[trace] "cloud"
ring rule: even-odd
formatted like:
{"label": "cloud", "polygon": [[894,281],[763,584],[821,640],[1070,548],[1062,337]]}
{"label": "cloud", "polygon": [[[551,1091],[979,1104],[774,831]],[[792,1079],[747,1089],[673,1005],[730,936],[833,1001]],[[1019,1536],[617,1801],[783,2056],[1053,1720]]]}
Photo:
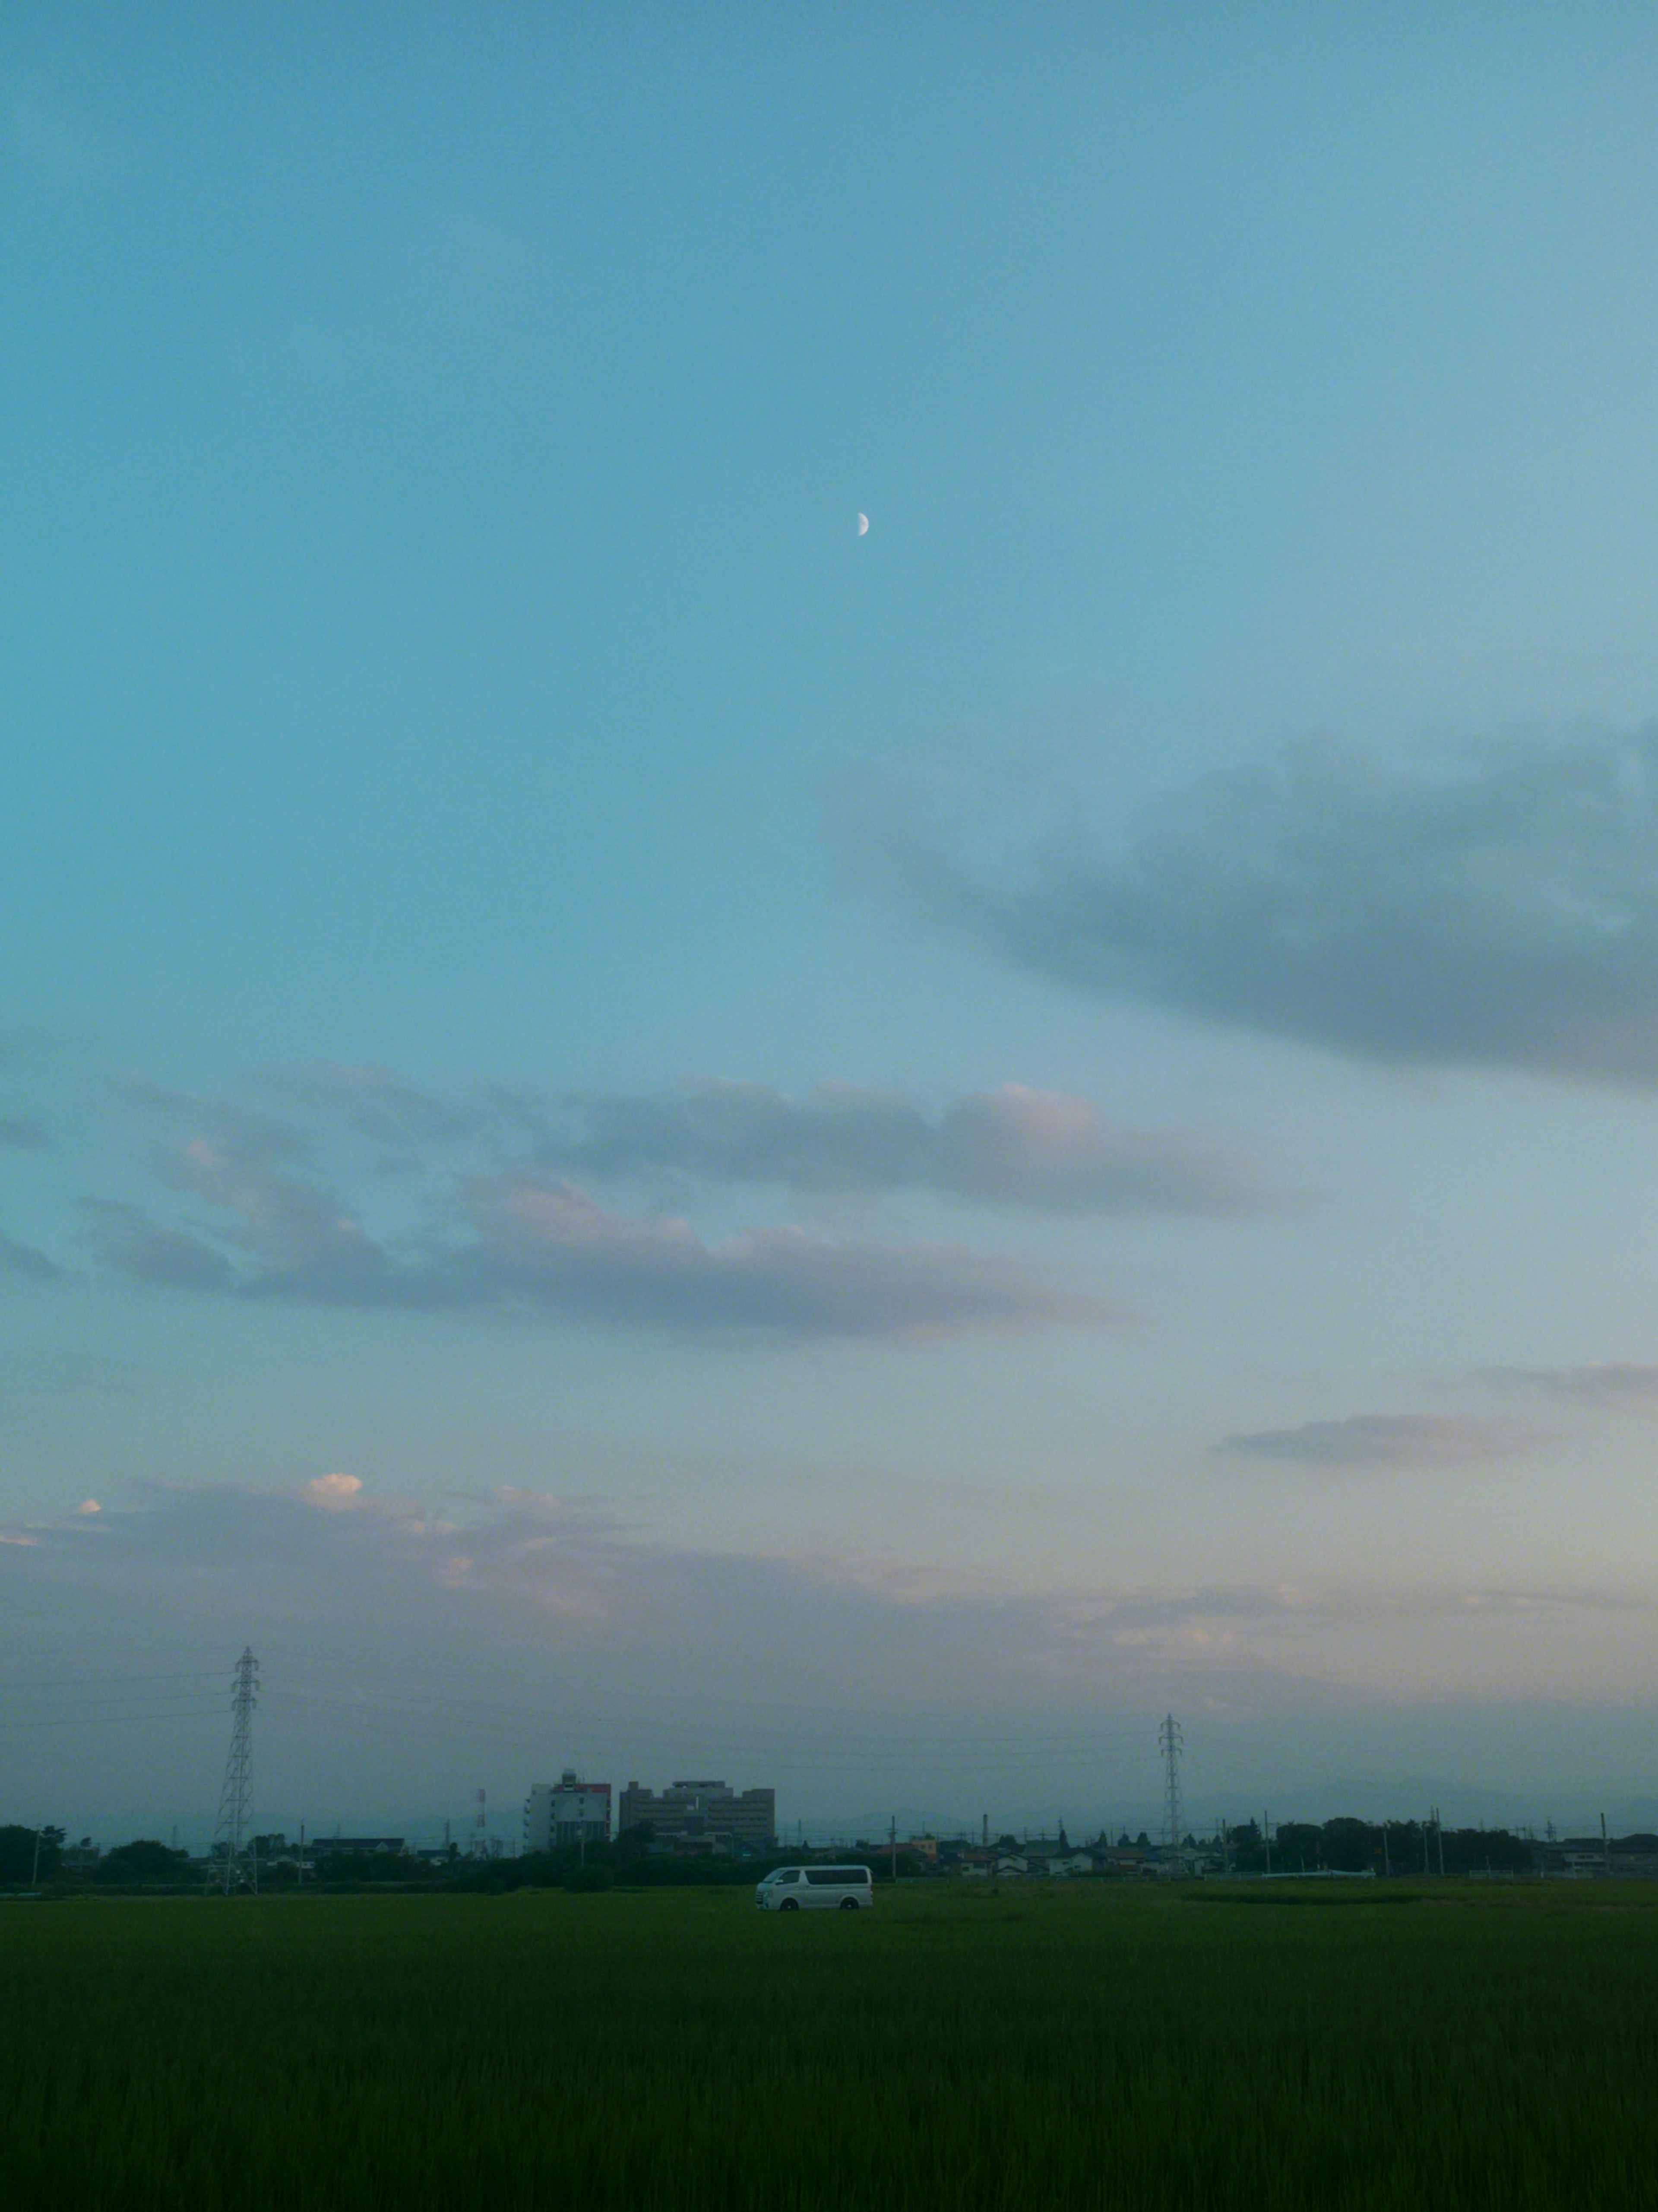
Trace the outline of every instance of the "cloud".
{"label": "cloud", "polygon": [[330,1473],[312,1480],[304,1486],[304,1495],[309,1503],[324,1510],[337,1510],[349,1507],[361,1498],[364,1486],[361,1479],[345,1473]]}
{"label": "cloud", "polygon": [[1284,1729],[1266,1770],[1305,1774],[1312,1717],[1377,1711],[1388,1699],[1629,1698],[1650,1709],[1658,1608],[1652,1589],[1207,1586],[1137,1590],[1085,1575],[1066,1589],[928,1586],[856,1557],[686,1550],[586,1499],[503,1489],[435,1515],[364,1487],[349,1511],[316,1511],[301,1485],[282,1493],[226,1485],[148,1489],[131,1503],[6,1530],[0,1540],[0,1668],[9,1683],[42,1688],[8,1705],[8,1767],[30,1802],[165,1804],[208,1822],[223,1752],[228,1662],[250,1643],[264,1668],[257,1733],[262,1824],[415,1807],[440,1818],[487,1777],[491,1798],[520,1803],[526,1783],[577,1754],[606,1777],[708,1772],[778,1786],[790,1817],[872,1797],[978,1807],[1036,1800],[1050,1808],[1156,1794],[1155,1717],[1172,1706],[1187,1718],[1188,1780],[1215,1774],[1219,1732],[1229,1720],[1278,1714]]}
{"label": "cloud", "polygon": [[396,1270],[390,1257],[338,1199],[310,1180],[247,1164],[198,1137],[172,1149],[161,1163],[163,1179],[177,1190],[194,1194],[235,1218],[234,1225],[218,1227],[216,1233],[256,1263],[243,1287],[288,1287],[329,1303],[380,1303],[388,1296]]}
{"label": "cloud", "polygon": [[1465,1416],[1369,1414],[1305,1423],[1297,1427],[1229,1436],[1218,1448],[1224,1451],[1329,1468],[1421,1468],[1485,1462],[1528,1452],[1542,1439],[1523,1424]]}
{"label": "cloud", "polygon": [[93,1198],[82,1201],[90,1222],[84,1240],[95,1256],[110,1268],[131,1279],[166,1287],[197,1291],[225,1290],[234,1283],[233,1271],[226,1256],[203,1239],[155,1223],[140,1207],[129,1202]]}
{"label": "cloud", "polygon": [[540,1161],[598,1177],[668,1170],[722,1182],[780,1183],[808,1191],[926,1189],[980,1203],[1072,1214],[1187,1213],[1225,1216],[1260,1211],[1276,1203],[1253,1163],[1178,1131],[1144,1130],[1108,1124],[1086,1100],[1011,1084],[993,1093],[968,1096],[932,1116],[902,1095],[829,1084],[799,1102],[756,1083],[700,1081],[661,1096],[573,1097],[544,1122],[537,1152]]}
{"label": "cloud", "polygon": [[25,1150],[46,1149],[51,1140],[44,1124],[32,1116],[0,1116],[0,1146]]}
{"label": "cloud", "polygon": [[611,1212],[571,1183],[513,1175],[477,1180],[471,1198],[477,1244],[445,1256],[440,1271],[458,1288],[474,1285],[491,1301],[503,1296],[700,1333],[738,1330],[793,1336],[932,1337],[975,1328],[1009,1330],[1061,1322],[1088,1325],[1125,1318],[1103,1302],[1045,1289],[1011,1261],[952,1246],[828,1240],[789,1225],[754,1230],[711,1246],[676,1218],[638,1218]]}
{"label": "cloud", "polygon": [[604,1208],[574,1184],[521,1173],[473,1177],[465,1188],[452,1224],[434,1224],[397,1248],[378,1243],[326,1193],[300,1178],[237,1167],[197,1140],[179,1149],[167,1170],[174,1184],[233,1217],[208,1238],[156,1224],[139,1208],[118,1201],[93,1201],[89,1243],[107,1266],[144,1282],[252,1298],[286,1297],[319,1304],[546,1312],[705,1337],[881,1338],[915,1341],[976,1329],[1011,1331],[1064,1323],[1092,1327],[1127,1317],[1103,1300],[1066,1293],[1035,1281],[1014,1262],[952,1246],[829,1240],[790,1225],[760,1228],[711,1245],[675,1217],[631,1217]]}
{"label": "cloud", "polygon": [[207,1145],[226,1162],[245,1169],[302,1161],[311,1157],[313,1149],[307,1134],[291,1122],[223,1098],[203,1098],[138,1078],[128,1079],[125,1088],[128,1097],[163,1117],[179,1140]]}
{"label": "cloud", "polygon": [[1040,849],[1020,875],[999,878],[960,863],[903,826],[865,827],[854,842],[861,870],[1022,967],[1088,992],[1148,1000],[1209,1019],[1400,1065],[1497,1066],[1649,1086],[1658,1077],[1658,729],[1625,738],[1594,737],[1456,754],[1427,765],[1384,764],[1327,742],[1291,748],[1275,766],[1212,774],[1162,805],[1119,854],[1105,854],[1079,838]]}
{"label": "cloud", "polygon": [[0,1273],[9,1273],[38,1283],[62,1279],[64,1271],[44,1253],[33,1247],[16,1241],[0,1231]]}
{"label": "cloud", "polygon": [[497,1117],[480,1104],[443,1102],[398,1080],[392,1072],[380,1066],[326,1063],[312,1063],[266,1070],[258,1080],[270,1096],[299,1109],[342,1121],[356,1133],[390,1150],[468,1140],[482,1133]]}
{"label": "cloud", "polygon": [[1494,1367],[1479,1370],[1476,1379],[1494,1388],[1527,1389],[1594,1407],[1658,1412],[1658,1364],[1634,1362],[1610,1362],[1556,1369]]}

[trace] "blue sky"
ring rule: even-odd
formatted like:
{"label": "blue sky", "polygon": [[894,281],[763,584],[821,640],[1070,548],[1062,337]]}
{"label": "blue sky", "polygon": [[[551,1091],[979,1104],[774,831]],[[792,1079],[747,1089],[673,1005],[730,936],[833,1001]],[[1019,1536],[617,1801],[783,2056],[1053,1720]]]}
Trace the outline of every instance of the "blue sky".
{"label": "blue sky", "polygon": [[[975,1818],[994,1721],[1007,1819],[1047,1817],[1087,1743],[1072,1817],[1154,1798],[1150,1720],[1180,1709],[1202,1791],[1512,1788],[1526,1804],[1634,1789],[1623,1749],[1658,1694],[1658,1553],[1647,1474],[1658,1390],[1658,160],[1650,128],[1658,33],[1640,9],[635,8],[325,9],[228,25],[191,9],[12,10],[0,41],[9,297],[0,514],[0,1492],[8,1680],[217,1668],[252,1638],[267,1661],[270,1815],[422,1816],[556,1771],[777,1766],[791,1818],[906,1804]],[[212,1792],[217,1722],[129,1755],[72,1716],[23,1735],[23,1816],[191,1820]],[[403,1677],[467,1686],[410,1736],[278,1700],[322,1656],[370,1703]],[[1532,1771],[1474,1771],[1501,1706]],[[69,1808],[60,1742],[112,1761]],[[487,1776],[472,1714],[512,1715]]]}

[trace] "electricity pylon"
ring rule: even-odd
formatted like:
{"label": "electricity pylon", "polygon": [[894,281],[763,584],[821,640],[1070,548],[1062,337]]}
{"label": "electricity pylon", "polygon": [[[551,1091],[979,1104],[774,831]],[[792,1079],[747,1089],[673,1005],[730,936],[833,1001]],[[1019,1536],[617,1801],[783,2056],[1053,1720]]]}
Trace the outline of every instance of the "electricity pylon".
{"label": "electricity pylon", "polygon": [[232,1698],[233,1730],[209,1863],[208,1885],[228,1893],[243,1884],[257,1891],[257,1860],[249,1867],[242,1856],[252,1808],[251,1715],[258,1701],[258,1662],[246,1647],[233,1675]]}
{"label": "electricity pylon", "polygon": [[1179,1866],[1184,1825],[1179,1777],[1179,1761],[1183,1747],[1181,1731],[1171,1714],[1166,1717],[1158,1731],[1158,1744],[1163,1756],[1165,1770],[1164,1793],[1164,1813],[1165,1871],[1172,1875]]}

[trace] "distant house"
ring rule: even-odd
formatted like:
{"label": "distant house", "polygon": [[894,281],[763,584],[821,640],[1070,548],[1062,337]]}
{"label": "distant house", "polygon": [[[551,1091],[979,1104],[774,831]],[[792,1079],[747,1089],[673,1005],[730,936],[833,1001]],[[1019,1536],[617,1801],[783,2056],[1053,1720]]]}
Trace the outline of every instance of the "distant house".
{"label": "distant house", "polygon": [[1080,1875],[1092,1875],[1097,1871],[1095,1856],[1090,1851],[1084,1850],[1064,1854],[1056,1854],[1047,1860],[1042,1869],[1049,1878],[1069,1878]]}
{"label": "distant house", "polygon": [[1156,1865],[1149,1851],[1133,1846],[1111,1848],[1097,1855],[1097,1870],[1108,1875],[1136,1877],[1155,1874]]}

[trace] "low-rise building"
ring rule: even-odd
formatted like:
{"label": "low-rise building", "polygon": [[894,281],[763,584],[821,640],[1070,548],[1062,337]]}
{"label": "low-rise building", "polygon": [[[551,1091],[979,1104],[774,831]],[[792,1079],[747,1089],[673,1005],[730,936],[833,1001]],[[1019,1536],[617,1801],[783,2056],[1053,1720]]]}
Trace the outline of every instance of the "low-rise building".
{"label": "low-rise building", "polygon": [[556,1784],[533,1784],[524,1808],[524,1848],[528,1853],[576,1848],[586,1844],[609,1842],[611,1820],[611,1784],[580,1781],[574,1770],[566,1769]]}
{"label": "low-rise building", "polygon": [[665,1847],[761,1853],[772,1848],[775,1833],[774,1790],[768,1788],[733,1792],[724,1780],[677,1780],[659,1794],[631,1780],[620,1796],[619,1832],[648,1829],[653,1843]]}

